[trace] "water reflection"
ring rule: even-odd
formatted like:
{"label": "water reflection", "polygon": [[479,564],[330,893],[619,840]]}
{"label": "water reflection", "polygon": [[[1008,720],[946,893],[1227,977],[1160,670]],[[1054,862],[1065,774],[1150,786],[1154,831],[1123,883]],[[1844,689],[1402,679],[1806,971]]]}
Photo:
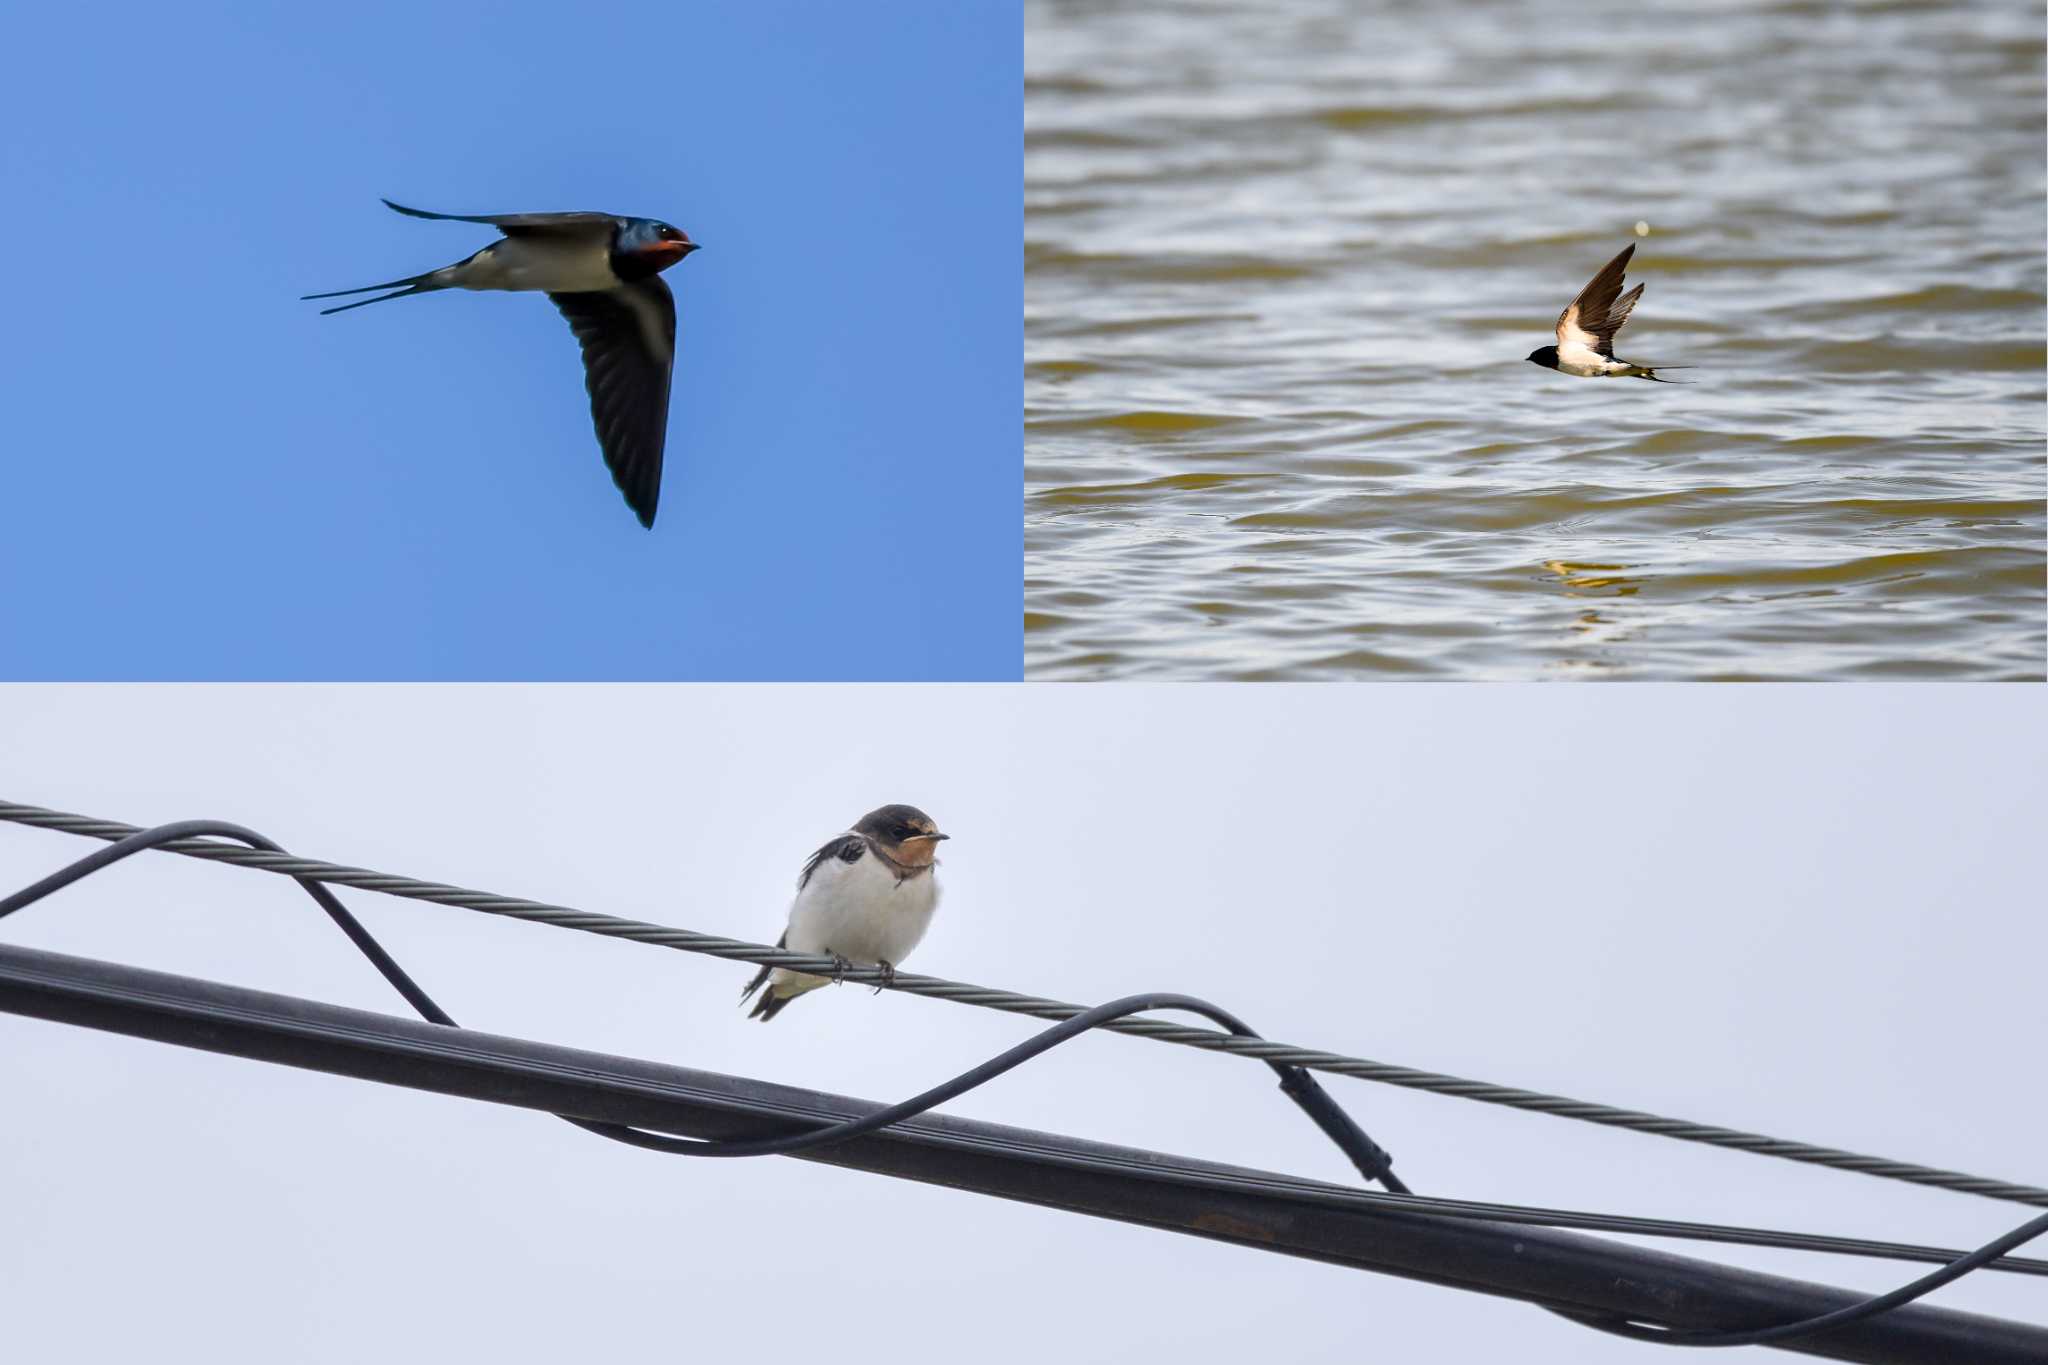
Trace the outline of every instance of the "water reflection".
{"label": "water reflection", "polygon": [[[1647,578],[1627,576],[1626,571],[1636,566],[1617,563],[1584,563],[1554,559],[1545,561],[1544,567],[1553,574],[1566,597],[1617,600],[1636,597]],[[1588,607],[1567,620],[1564,644],[1575,649],[1592,647],[1606,649],[1631,639],[1641,625],[1639,620]],[[1568,659],[1566,663],[1604,667],[1614,667],[1612,659]]]}

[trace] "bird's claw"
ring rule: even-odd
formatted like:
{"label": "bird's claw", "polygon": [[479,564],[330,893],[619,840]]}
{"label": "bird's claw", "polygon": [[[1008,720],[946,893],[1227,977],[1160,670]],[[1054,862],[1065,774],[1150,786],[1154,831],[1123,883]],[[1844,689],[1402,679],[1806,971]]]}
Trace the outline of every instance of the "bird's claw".
{"label": "bird's claw", "polygon": [[832,980],[836,985],[844,982],[846,972],[853,968],[854,964],[851,960],[836,952],[830,954],[833,964]]}
{"label": "bird's claw", "polygon": [[874,993],[879,994],[885,987],[893,986],[896,976],[896,970],[893,964],[885,960],[878,960],[876,967],[880,974],[879,980],[873,984]]}

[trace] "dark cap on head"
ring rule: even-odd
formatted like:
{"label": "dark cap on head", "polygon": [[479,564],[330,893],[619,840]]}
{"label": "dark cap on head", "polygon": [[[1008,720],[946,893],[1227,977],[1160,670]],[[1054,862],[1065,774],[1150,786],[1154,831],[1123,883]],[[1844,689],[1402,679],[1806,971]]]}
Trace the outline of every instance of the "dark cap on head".
{"label": "dark cap on head", "polygon": [[687,234],[667,223],[649,219],[626,219],[615,229],[609,257],[612,272],[621,280],[635,282],[649,278],[665,270],[696,250],[698,246]]}
{"label": "dark cap on head", "polygon": [[853,828],[854,832],[892,844],[921,836],[937,839],[949,837],[940,834],[931,818],[916,807],[891,803],[866,814]]}

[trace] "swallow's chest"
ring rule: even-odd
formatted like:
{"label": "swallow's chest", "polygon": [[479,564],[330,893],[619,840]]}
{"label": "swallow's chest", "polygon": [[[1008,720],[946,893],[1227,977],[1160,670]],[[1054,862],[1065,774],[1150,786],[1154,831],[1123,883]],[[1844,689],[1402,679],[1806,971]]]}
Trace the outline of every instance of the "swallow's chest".
{"label": "swallow's chest", "polygon": [[477,255],[464,269],[467,288],[564,293],[603,291],[617,287],[618,281],[610,266],[608,244],[601,239],[530,236],[503,239]]}
{"label": "swallow's chest", "polygon": [[847,869],[837,888],[849,912],[864,917],[889,918],[904,917],[918,919],[928,916],[933,907],[935,883],[930,872],[900,880],[895,870],[872,854]]}
{"label": "swallow's chest", "polygon": [[929,872],[899,882],[892,869],[871,854],[853,865],[831,864],[843,870],[813,895],[804,897],[792,919],[792,947],[800,936],[856,959],[898,959],[923,936],[936,904],[936,883]]}
{"label": "swallow's chest", "polygon": [[1561,350],[1557,366],[1560,371],[1580,377],[1603,377],[1630,372],[1630,366],[1590,351],[1567,353]]}

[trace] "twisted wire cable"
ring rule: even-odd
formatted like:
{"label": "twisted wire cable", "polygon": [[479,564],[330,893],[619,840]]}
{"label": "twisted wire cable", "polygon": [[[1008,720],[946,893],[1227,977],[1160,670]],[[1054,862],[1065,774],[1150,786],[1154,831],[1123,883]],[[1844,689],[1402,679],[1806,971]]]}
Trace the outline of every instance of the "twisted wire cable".
{"label": "twisted wire cable", "polygon": [[[2048,1208],[2048,1188],[1980,1176],[1359,1058],[1156,1019],[1122,1018],[1098,1025],[1111,1031],[1412,1089],[1934,1188]],[[319,883],[346,887],[760,965],[770,965],[1052,1021],[1071,1019],[1086,1011],[1078,1004],[911,973],[859,967],[841,970],[832,959],[739,940],[265,850],[194,838],[161,845],[169,851]],[[122,840],[141,831],[135,826],[20,803],[0,802],[0,820],[110,841]]]}

